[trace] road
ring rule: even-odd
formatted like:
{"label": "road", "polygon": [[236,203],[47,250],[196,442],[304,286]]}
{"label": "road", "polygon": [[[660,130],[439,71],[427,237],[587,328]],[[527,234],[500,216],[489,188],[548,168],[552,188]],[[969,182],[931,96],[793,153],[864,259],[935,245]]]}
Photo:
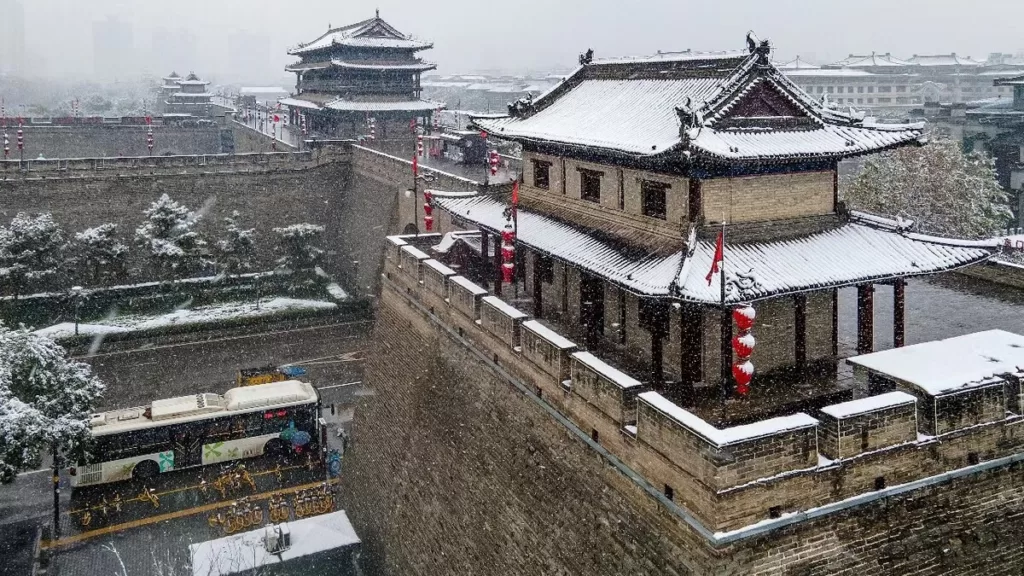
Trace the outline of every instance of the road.
{"label": "road", "polygon": [[151,400],[204,392],[222,393],[232,386],[239,368],[289,364],[304,367],[309,374],[302,378],[323,389],[324,404],[342,401],[359,386],[343,386],[362,380],[363,351],[367,343],[370,321],[360,320],[333,324],[221,338],[202,342],[155,346],[139,350],[108,352],[79,358],[92,365],[96,375],[108,386],[103,402],[103,408],[127,407],[141,405]]}

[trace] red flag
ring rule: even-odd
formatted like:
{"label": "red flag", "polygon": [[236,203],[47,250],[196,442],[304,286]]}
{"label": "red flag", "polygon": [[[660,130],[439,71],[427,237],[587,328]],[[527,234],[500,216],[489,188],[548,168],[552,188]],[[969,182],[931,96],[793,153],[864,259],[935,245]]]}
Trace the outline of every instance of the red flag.
{"label": "red flag", "polygon": [[711,268],[706,277],[708,285],[710,286],[714,274],[719,272],[719,263],[723,262],[723,252],[724,230],[719,232],[716,243],[716,247]]}
{"label": "red flag", "polygon": [[514,208],[518,205],[519,195],[519,181],[517,180],[513,182],[512,195],[512,204]]}
{"label": "red flag", "polygon": [[412,168],[414,176],[418,176],[418,162],[417,155],[415,154],[413,155],[412,164]]}

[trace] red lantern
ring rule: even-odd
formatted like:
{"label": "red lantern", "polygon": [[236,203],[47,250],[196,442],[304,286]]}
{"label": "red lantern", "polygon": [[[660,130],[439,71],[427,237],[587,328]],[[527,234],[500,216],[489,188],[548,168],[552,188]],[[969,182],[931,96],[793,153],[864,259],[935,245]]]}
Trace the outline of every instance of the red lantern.
{"label": "red lantern", "polygon": [[22,151],[24,148],[24,134],[22,128],[19,127],[17,134],[17,143],[19,151]]}
{"label": "red lantern", "polygon": [[501,238],[503,243],[513,243],[515,239],[514,232],[506,227],[501,233]]}
{"label": "red lantern", "polygon": [[424,218],[425,231],[430,232],[432,231],[434,218],[427,214]]}
{"label": "red lantern", "polygon": [[429,202],[425,202],[423,206],[424,212],[426,216],[431,216],[433,207],[432,206]]}
{"label": "red lantern", "polygon": [[503,282],[508,284],[512,283],[514,276],[514,264],[507,262],[502,264],[502,272]]}
{"label": "red lantern", "polygon": [[424,201],[428,203],[432,203],[432,191],[428,190],[423,191]]}
{"label": "red lantern", "polygon": [[756,341],[753,335],[748,332],[740,335],[735,336],[732,340],[732,346],[737,356],[742,359],[746,359],[750,357],[753,351]]}
{"label": "red lantern", "polygon": [[488,133],[485,131],[481,131],[480,134],[481,138],[486,139],[488,138]]}
{"label": "red lantern", "polygon": [[748,389],[754,372],[754,365],[749,361],[742,361],[734,364],[732,368],[733,377],[737,383],[737,392],[741,387]]}
{"label": "red lantern", "polygon": [[733,314],[733,318],[738,329],[743,332],[750,330],[753,326],[756,317],[756,313],[753,307],[749,305],[744,305],[734,309]]}

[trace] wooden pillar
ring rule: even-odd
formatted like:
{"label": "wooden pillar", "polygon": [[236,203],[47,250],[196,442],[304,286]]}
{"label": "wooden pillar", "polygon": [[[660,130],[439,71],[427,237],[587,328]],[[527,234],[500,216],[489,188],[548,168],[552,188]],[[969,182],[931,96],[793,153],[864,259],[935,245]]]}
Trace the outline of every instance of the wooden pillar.
{"label": "wooden pillar", "polygon": [[494,283],[495,281],[494,294],[497,296],[501,296],[502,286],[502,261],[500,236],[496,235],[494,239],[494,261],[493,265],[495,277]]}
{"label": "wooden pillar", "polygon": [[651,331],[651,382],[653,386],[658,387],[664,383],[663,356],[664,347],[663,342],[664,334],[662,330],[656,328]]}
{"label": "wooden pillar", "polygon": [[794,297],[795,319],[795,347],[794,352],[795,364],[800,368],[806,367],[807,363],[807,327],[806,323],[807,319],[807,296],[804,294],[799,294]]}
{"label": "wooden pillar", "polygon": [[703,210],[703,205],[701,181],[696,178],[689,179],[688,202],[688,212],[691,223],[699,221]]}
{"label": "wooden pillar", "polygon": [[698,305],[686,302],[682,304],[680,319],[680,333],[681,337],[680,348],[681,353],[680,364],[682,391],[685,396],[692,396],[693,385],[703,379],[702,368],[703,311]]}
{"label": "wooden pillar", "polygon": [[481,279],[482,288],[488,289],[490,272],[488,272],[490,264],[489,255],[489,234],[485,231],[481,230],[481,259],[480,261],[482,269]]}
{"label": "wooden pillar", "polygon": [[542,268],[539,264],[542,256],[534,252],[531,257],[533,282],[533,314],[535,318],[543,318],[543,308],[542,297],[543,293],[542,286],[542,273],[545,273],[547,267]]}
{"label": "wooden pillar", "polygon": [[865,284],[857,286],[857,318],[858,322],[857,349],[857,354],[866,354],[872,352],[874,347],[873,338],[873,294],[874,288],[873,284]]}
{"label": "wooden pillar", "polygon": [[839,293],[838,288],[832,290],[832,342],[832,356],[838,358],[839,329],[838,296]]}
{"label": "wooden pillar", "polygon": [[732,364],[733,354],[731,342],[732,336],[732,325],[731,310],[729,306],[724,306],[721,311],[720,326],[721,331],[720,370],[720,385],[722,389],[722,394],[725,399],[733,395],[732,368]]}
{"label": "wooden pillar", "polygon": [[894,284],[893,337],[894,347],[898,348],[905,346],[905,279],[899,278],[894,281]]}

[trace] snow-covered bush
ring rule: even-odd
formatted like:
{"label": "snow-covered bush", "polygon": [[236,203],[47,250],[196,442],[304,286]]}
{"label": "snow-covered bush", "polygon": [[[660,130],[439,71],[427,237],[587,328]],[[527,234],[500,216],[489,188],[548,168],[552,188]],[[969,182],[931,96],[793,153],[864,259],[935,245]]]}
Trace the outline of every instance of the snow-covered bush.
{"label": "snow-covered bush", "polygon": [[325,227],[306,223],[301,223],[282,228],[274,228],[273,231],[278,235],[279,243],[277,251],[280,256],[277,261],[276,273],[285,276],[289,279],[289,292],[311,291],[325,284],[327,279],[319,268],[325,252],[318,245]]}
{"label": "snow-covered bush", "polygon": [[16,298],[28,288],[40,286],[54,278],[66,263],[66,242],[62,231],[49,213],[33,215],[18,213],[12,221],[9,227],[0,227],[0,279],[9,291]]}
{"label": "snow-covered bush", "polygon": [[252,268],[255,255],[255,249],[254,242],[256,233],[255,229],[243,229],[239,224],[240,213],[234,210],[231,216],[224,218],[225,226],[225,236],[216,243],[218,262],[227,276],[236,276],[248,271]]}
{"label": "snow-covered bush", "polygon": [[148,220],[136,229],[135,234],[137,242],[151,256],[154,267],[162,279],[174,279],[186,276],[199,270],[206,264],[207,243],[194,228],[202,216],[169,198],[168,194],[164,194],[144,212]]}
{"label": "snow-covered bush", "polygon": [[997,181],[994,161],[985,154],[976,152],[964,153],[958,143],[941,137],[922,147],[904,147],[869,158],[858,176],[843,182],[844,199],[849,207],[883,215],[897,216],[915,221],[917,229],[941,235],[966,238],[988,238],[1005,228],[1011,217],[1007,195]]}
{"label": "snow-covered bush", "polygon": [[128,246],[121,242],[117,236],[117,224],[108,223],[86,230],[75,235],[75,240],[81,265],[90,277],[90,281],[95,285],[106,284],[111,280],[123,277],[125,273],[125,263],[127,254],[129,250]]}
{"label": "snow-covered bush", "polygon": [[92,374],[89,365],[68,358],[64,349],[48,338],[23,330],[12,330],[0,325],[0,482],[12,482],[19,470],[38,468],[43,453],[54,449],[78,461],[84,456],[90,436],[90,420],[105,386]]}

